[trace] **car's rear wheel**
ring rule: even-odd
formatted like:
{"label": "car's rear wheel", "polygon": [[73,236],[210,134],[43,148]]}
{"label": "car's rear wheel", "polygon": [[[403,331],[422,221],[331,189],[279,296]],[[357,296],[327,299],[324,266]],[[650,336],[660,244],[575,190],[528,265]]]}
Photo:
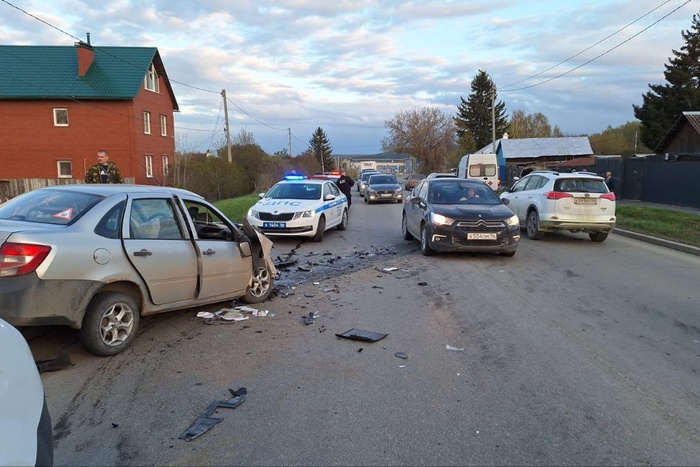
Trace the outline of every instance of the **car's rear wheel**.
{"label": "car's rear wheel", "polygon": [[251,304],[265,301],[269,296],[272,290],[274,280],[270,271],[263,258],[255,258],[253,262],[260,263],[254,266],[254,271],[251,285],[247,288],[246,293],[241,299],[243,302]]}
{"label": "car's rear wheel", "polygon": [[402,230],[403,238],[406,240],[411,240],[414,238],[412,234],[408,231],[407,225],[407,221],[405,213],[404,213],[402,217]]}
{"label": "car's rear wheel", "polygon": [[429,240],[430,234],[429,229],[425,224],[421,228],[421,253],[425,256],[431,256],[435,254],[435,250],[430,247]]}
{"label": "car's rear wheel", "polygon": [[325,231],[326,222],[324,216],[321,216],[318,223],[317,230],[315,234],[311,239],[315,242],[322,242]]}
{"label": "car's rear wheel", "polygon": [[80,333],[80,339],[86,349],[97,356],[111,356],[121,352],[130,345],[135,337],[138,327],[140,315],[139,307],[136,301],[130,296],[120,292],[110,292],[97,295],[91,301],[85,315]]}
{"label": "car's rear wheel", "polygon": [[535,240],[539,240],[543,238],[545,232],[541,231],[539,228],[539,216],[536,210],[532,210],[528,215],[526,222],[526,228],[527,236],[531,239]]}
{"label": "car's rear wheel", "polygon": [[588,234],[590,238],[593,242],[602,242],[606,240],[608,236],[608,232],[592,232]]}
{"label": "car's rear wheel", "polygon": [[347,209],[344,209],[342,215],[341,222],[337,226],[337,230],[346,230],[348,226],[348,214]]}

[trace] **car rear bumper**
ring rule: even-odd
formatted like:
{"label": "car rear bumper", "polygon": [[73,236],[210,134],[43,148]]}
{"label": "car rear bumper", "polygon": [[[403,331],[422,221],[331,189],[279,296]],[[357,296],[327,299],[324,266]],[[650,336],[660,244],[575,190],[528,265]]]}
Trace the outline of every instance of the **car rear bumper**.
{"label": "car rear bumper", "polygon": [[564,230],[586,232],[611,232],[615,226],[615,221],[595,222],[587,222],[558,220],[540,220],[539,228],[543,231],[551,231]]}
{"label": "car rear bumper", "polygon": [[22,276],[4,278],[0,279],[0,317],[14,326],[57,325],[66,325],[80,329],[85,311],[93,295],[103,284],[97,281],[77,280],[40,280],[36,274],[29,274]]}

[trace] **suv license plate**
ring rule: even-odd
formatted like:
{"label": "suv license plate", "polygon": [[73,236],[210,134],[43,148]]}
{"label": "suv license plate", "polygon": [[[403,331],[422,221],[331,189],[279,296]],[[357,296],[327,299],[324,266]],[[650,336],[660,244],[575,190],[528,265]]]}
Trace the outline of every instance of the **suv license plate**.
{"label": "suv license plate", "polygon": [[597,199],[593,198],[574,198],[574,204],[592,205],[596,205],[597,203]]}
{"label": "suv license plate", "polygon": [[497,238],[497,234],[495,233],[477,233],[469,232],[471,233],[467,233],[467,239],[470,240],[496,240]]}
{"label": "suv license plate", "polygon": [[286,227],[286,223],[284,222],[264,222],[263,224],[263,228],[284,228]]}

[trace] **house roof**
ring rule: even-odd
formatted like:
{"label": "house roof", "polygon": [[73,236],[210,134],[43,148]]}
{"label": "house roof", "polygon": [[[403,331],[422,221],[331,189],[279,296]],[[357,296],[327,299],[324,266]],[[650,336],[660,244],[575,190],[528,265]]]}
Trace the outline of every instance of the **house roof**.
{"label": "house roof", "polygon": [[164,78],[175,112],[179,109],[157,48],[151,47],[99,47],[80,44],[94,50],[94,60],[84,76],[79,76],[77,46],[12,46],[0,45],[0,100],[34,100],[57,99],[94,100],[133,100],[140,90],[149,67],[153,63],[159,75]]}
{"label": "house roof", "polygon": [[[512,139],[498,139],[497,146],[502,152],[505,159],[537,158],[544,157],[579,156],[589,156],[593,154],[588,137],[559,137],[555,138],[534,138]],[[489,144],[475,153],[491,153],[493,149],[492,144]]]}
{"label": "house roof", "polygon": [[692,126],[696,132],[700,134],[700,111],[684,111],[674,124],[658,144],[654,151],[656,154],[664,153],[666,149],[680,131],[685,126],[686,122]]}

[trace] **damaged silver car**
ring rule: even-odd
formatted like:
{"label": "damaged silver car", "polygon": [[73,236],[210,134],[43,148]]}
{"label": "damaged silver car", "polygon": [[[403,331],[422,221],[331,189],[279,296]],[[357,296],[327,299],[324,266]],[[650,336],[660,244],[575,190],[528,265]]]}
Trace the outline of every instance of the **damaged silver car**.
{"label": "damaged silver car", "polygon": [[80,330],[81,343],[92,353],[102,356],[118,354],[131,344],[137,332],[141,316],[236,299],[251,303],[263,302],[271,293],[276,270],[270,256],[272,241],[248,224],[237,225],[201,196],[185,190],[164,187],[129,185],[68,185],[38,189],[24,194],[0,206],[0,317],[16,326],[66,325]]}

